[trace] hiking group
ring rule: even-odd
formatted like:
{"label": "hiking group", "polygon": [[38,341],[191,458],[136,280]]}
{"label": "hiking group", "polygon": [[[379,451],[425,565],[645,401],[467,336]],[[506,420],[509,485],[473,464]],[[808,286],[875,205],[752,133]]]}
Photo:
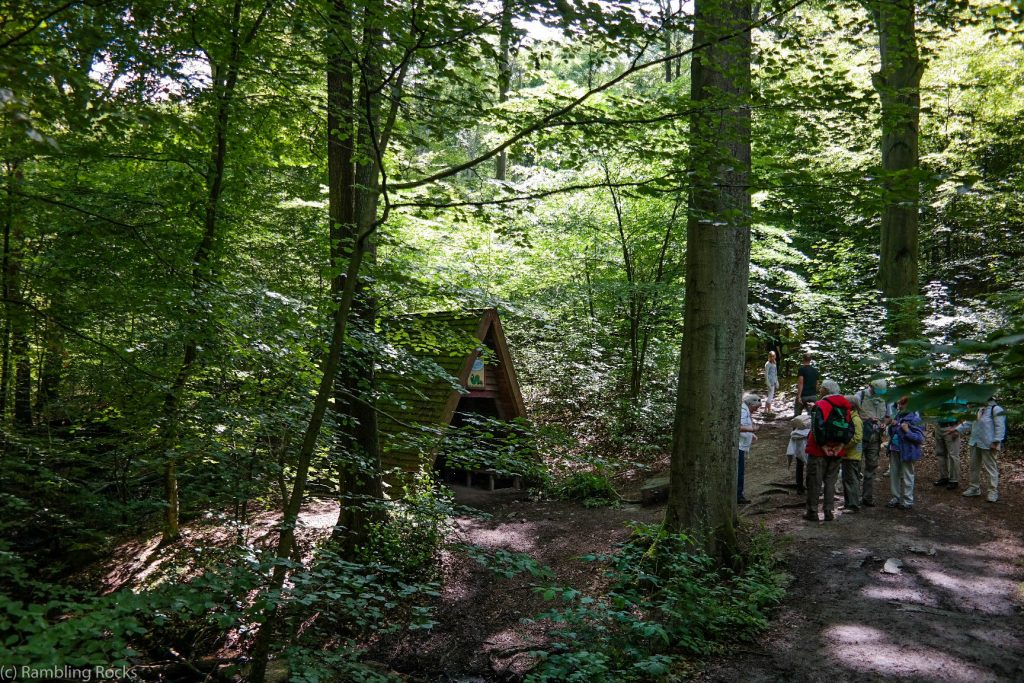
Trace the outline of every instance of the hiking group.
{"label": "hiking group", "polygon": [[[838,383],[828,378],[822,381],[809,353],[804,355],[798,374],[791,435],[787,450],[788,464],[795,462],[795,482],[798,495],[806,495],[805,519],[817,522],[820,497],[825,521],[833,521],[837,482],[841,482],[845,513],[875,506],[875,481],[882,452],[889,456],[889,468],[882,476],[889,476],[890,497],[886,506],[910,511],[914,506],[915,464],[921,457],[926,438],[926,423],[918,412],[907,409],[908,395],[899,395],[894,402],[888,402],[889,387],[886,379],[876,379],[852,394],[842,394]],[[959,489],[961,437],[969,436],[969,485],[961,495],[968,497],[980,496],[984,485],[988,502],[996,503],[999,498],[998,452],[1002,449],[1006,433],[1006,411],[990,396],[969,422],[960,416],[969,404],[956,398],[944,404],[937,418],[931,422],[939,474],[934,486],[953,491]],[[745,459],[759,429],[752,417],[761,408],[761,397],[751,392],[742,396],[737,486],[737,503],[749,503],[744,494]],[[765,407],[770,413],[779,383],[775,355],[772,351],[764,368],[769,397]]]}

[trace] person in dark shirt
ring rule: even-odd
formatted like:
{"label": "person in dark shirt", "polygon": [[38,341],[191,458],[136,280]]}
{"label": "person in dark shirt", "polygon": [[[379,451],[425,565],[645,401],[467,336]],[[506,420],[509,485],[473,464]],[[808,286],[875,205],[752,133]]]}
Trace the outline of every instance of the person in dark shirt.
{"label": "person in dark shirt", "polygon": [[817,387],[819,376],[818,370],[812,363],[812,359],[809,353],[803,354],[803,362],[798,371],[798,380],[796,398],[794,409],[794,418],[798,417],[804,410],[805,404],[809,403],[814,404],[817,400]]}

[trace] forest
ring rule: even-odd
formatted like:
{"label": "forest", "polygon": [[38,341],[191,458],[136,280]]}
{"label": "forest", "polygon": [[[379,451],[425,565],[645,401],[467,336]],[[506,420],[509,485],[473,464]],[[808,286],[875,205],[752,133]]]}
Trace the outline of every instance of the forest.
{"label": "forest", "polygon": [[[0,0],[0,145],[3,177],[0,360],[0,680],[305,681],[720,681],[833,680],[998,681],[1024,678],[1024,450],[1019,445],[1024,352],[1024,3],[1018,0]],[[952,471],[938,469],[931,430],[918,465],[916,502],[868,510],[849,498],[833,523],[828,483],[824,524],[801,522],[785,455],[803,354],[847,395],[883,378],[926,423],[976,425]],[[1000,483],[977,494],[976,438],[987,406],[1005,408],[1006,430],[989,447]],[[780,393],[754,412],[743,481],[744,392],[764,393],[767,352],[776,356]],[[898,493],[883,459],[873,486]]]}

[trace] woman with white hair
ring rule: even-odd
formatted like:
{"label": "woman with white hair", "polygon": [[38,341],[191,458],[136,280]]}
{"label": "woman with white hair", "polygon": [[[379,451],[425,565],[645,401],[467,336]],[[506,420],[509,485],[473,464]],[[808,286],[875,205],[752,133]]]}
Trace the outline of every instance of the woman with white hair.
{"label": "woman with white hair", "polygon": [[744,481],[745,457],[756,437],[755,433],[757,429],[752,416],[760,406],[761,398],[756,394],[748,393],[743,396],[741,406],[737,479],[737,504],[744,504],[751,503],[744,495]]}
{"label": "woman with white hair", "polygon": [[826,379],[821,383],[822,390],[825,396],[829,396],[836,395],[840,393],[840,389],[838,383],[834,380],[830,379]]}

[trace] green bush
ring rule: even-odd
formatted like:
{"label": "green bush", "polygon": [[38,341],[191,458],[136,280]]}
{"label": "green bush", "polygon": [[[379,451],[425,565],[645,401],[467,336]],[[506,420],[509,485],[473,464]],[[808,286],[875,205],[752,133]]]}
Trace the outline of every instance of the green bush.
{"label": "green bush", "polygon": [[558,498],[580,502],[586,507],[597,507],[614,504],[621,499],[608,477],[600,469],[594,472],[584,471],[572,473],[556,483],[552,488],[552,493]]}
{"label": "green bush", "polygon": [[[446,428],[440,446],[440,454],[446,466],[466,470],[491,469],[504,476],[521,476],[530,481],[542,481],[546,475],[546,470],[538,454],[538,436],[534,428],[523,418],[507,421],[480,415],[462,413],[460,426]],[[426,445],[430,448],[430,441],[434,437],[429,437]]]}
{"label": "green bush", "polygon": [[242,566],[222,566],[187,583],[176,584],[164,583],[151,590],[136,592],[123,590],[104,596],[97,596],[50,584],[29,581],[35,598],[32,602],[13,599],[0,592],[0,641],[6,664],[42,667],[93,666],[99,663],[112,667],[129,665],[146,652],[161,657],[171,648],[186,657],[208,654],[228,631],[251,620],[252,616],[247,610],[245,598],[259,583],[259,573]]}
{"label": "green bush", "polygon": [[657,526],[635,526],[633,537],[614,554],[585,558],[608,563],[609,591],[598,599],[573,589],[551,587],[539,589],[545,599],[561,599],[566,605],[539,616],[556,622],[555,643],[545,651],[532,653],[540,660],[526,680],[539,682],[558,681],[649,681],[666,679],[681,656],[708,655],[724,645],[748,639],[768,625],[768,612],[785,594],[767,533],[754,535],[744,571],[737,572],[717,566],[712,558],[697,550],[687,535],[667,533]]}
{"label": "green bush", "polygon": [[401,498],[390,503],[387,507],[385,518],[371,526],[368,542],[358,550],[357,560],[362,563],[391,567],[405,582],[432,578],[439,568],[439,553],[452,528],[453,493],[446,487],[440,486],[425,472],[421,472],[405,488]]}
{"label": "green bush", "polygon": [[332,683],[336,681],[358,681],[362,683],[400,683],[405,679],[383,669],[378,665],[362,661],[362,651],[354,647],[343,647],[335,650],[325,651],[318,648],[302,648],[296,647],[289,650],[287,655],[289,683]]}

